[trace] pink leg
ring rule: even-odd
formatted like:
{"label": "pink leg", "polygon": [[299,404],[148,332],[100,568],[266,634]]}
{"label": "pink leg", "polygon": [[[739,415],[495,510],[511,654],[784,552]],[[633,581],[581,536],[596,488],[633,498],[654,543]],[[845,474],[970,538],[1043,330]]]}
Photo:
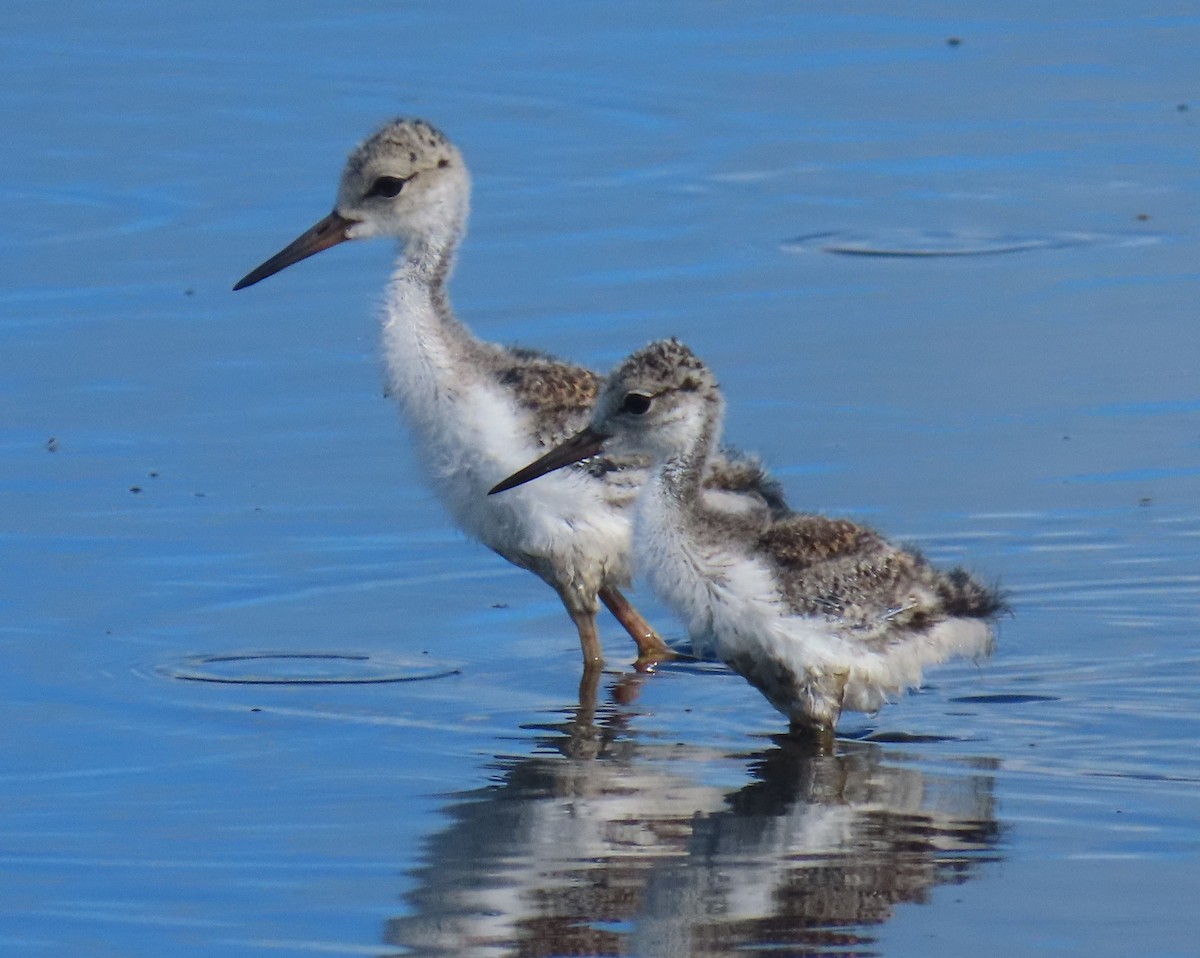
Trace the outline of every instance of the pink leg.
{"label": "pink leg", "polygon": [[604,587],[599,592],[599,598],[634,640],[638,648],[637,664],[639,669],[651,666],[657,662],[672,658],[672,652],[646,620],[616,588]]}

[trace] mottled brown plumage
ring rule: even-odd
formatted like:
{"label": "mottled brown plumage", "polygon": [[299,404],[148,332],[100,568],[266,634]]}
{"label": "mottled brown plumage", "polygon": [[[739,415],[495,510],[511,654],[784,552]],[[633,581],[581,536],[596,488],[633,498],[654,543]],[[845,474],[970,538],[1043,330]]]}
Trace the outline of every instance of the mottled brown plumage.
{"label": "mottled brown plumage", "polygon": [[754,542],[754,552],[768,558],[776,570],[785,601],[795,615],[825,615],[866,631],[866,640],[884,645],[904,635],[903,629],[923,628],[951,616],[989,617],[1003,608],[1000,597],[959,568],[945,573],[931,566],[919,552],[895,547],[876,532],[848,520],[808,514],[792,514],[776,521]]}
{"label": "mottled brown plumage", "polygon": [[599,392],[602,376],[586,368],[562,362],[540,352],[524,349],[510,349],[506,354],[518,361],[497,371],[496,381],[512,394],[516,402],[533,416],[540,445],[546,446],[560,441],[585,422]]}
{"label": "mottled brown plumage", "polygon": [[[620,364],[604,385],[585,436],[604,439],[606,453],[650,456],[657,467],[641,494],[635,515],[634,548],[638,563],[659,594],[686,621],[697,649],[721,658],[763,692],[796,725],[829,732],[843,708],[872,711],[901,689],[919,684],[922,668],[955,655],[985,655],[992,646],[991,619],[1005,608],[1002,597],[961,569],[940,572],[917,551],[895,546],[874,531],[851,521],[779,509],[732,511],[715,503],[705,477],[711,469],[723,419],[723,403],[717,382],[705,365],[678,341],[652,343]],[[580,444],[576,436],[516,475],[523,482],[567,463]]]}

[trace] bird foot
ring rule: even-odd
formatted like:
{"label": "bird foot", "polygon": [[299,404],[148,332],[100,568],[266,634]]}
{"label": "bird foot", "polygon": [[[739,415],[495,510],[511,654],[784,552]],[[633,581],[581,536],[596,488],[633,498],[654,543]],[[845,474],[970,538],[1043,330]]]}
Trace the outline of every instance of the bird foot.
{"label": "bird foot", "polygon": [[789,725],[788,739],[815,755],[828,756],[835,754],[836,750],[836,738],[834,728],[828,725],[817,725],[793,720]]}

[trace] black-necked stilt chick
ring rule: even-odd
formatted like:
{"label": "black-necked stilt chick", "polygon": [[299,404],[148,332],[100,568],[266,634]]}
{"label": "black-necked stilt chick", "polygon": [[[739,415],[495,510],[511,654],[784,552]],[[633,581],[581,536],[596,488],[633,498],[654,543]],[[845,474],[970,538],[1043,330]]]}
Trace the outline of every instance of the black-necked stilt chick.
{"label": "black-necked stilt chick", "polygon": [[923,668],[955,655],[978,656],[989,653],[994,639],[991,620],[1005,608],[1002,598],[960,568],[941,573],[915,552],[898,549],[872,530],[846,520],[799,513],[731,512],[713,507],[701,480],[721,434],[724,403],[711,371],[683,344],[671,339],[654,343],[627,358],[604,383],[589,426],[491,490],[496,494],[597,453],[650,456],[656,468],[639,493],[635,514],[634,545],[636,564],[660,596],[685,621],[698,654],[721,659],[756,686],[789,719],[794,730],[830,736],[842,710],[874,712],[892,695],[919,684]]}
{"label": "black-necked stilt chick", "polygon": [[[599,664],[603,659],[594,617],[602,601],[636,641],[641,665],[670,655],[661,639],[621,592],[630,576],[630,506],[647,472],[645,459],[603,456],[520,494],[497,500],[483,495],[491,485],[586,423],[602,379],[596,373],[537,352],[481,341],[453,315],[446,285],[469,214],[470,178],[461,153],[441,132],[420,119],[398,119],[383,126],[349,154],[332,212],[236,284],[242,289],[314,254],[348,240],[387,236],[399,241],[400,253],[388,287],[382,337],[390,389],[412,426],[431,485],[462,529],[519,567],[534,572],[556,590],[578,630],[585,662]],[[753,460],[716,457],[707,482],[721,490],[730,511],[777,511],[783,508],[781,493]]]}

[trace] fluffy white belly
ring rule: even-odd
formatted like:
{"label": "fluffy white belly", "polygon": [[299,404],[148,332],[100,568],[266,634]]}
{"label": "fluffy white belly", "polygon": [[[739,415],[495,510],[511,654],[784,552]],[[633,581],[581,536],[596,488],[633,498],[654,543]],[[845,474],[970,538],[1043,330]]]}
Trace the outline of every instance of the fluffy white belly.
{"label": "fluffy white belly", "polygon": [[[829,726],[836,722],[847,681],[868,659],[848,645],[835,626],[820,619],[789,615],[770,569],[752,555],[739,555],[721,542],[710,549],[700,544],[680,526],[683,516],[654,479],[637,502],[635,550],[637,571],[646,576],[657,594],[684,620],[698,655],[722,660],[757,687],[779,711],[792,718],[816,720]],[[871,688],[863,689],[857,701],[879,707]]]}
{"label": "fluffy white belly", "polygon": [[494,497],[487,494],[491,487],[544,452],[533,444],[523,418],[498,391],[484,386],[471,386],[455,397],[451,413],[422,422],[422,417],[411,416],[429,483],[463,531],[510,560],[547,578],[549,568],[557,569],[563,584],[595,589],[603,582],[624,583],[629,579],[630,513],[605,500],[602,482],[576,469],[561,470]]}

